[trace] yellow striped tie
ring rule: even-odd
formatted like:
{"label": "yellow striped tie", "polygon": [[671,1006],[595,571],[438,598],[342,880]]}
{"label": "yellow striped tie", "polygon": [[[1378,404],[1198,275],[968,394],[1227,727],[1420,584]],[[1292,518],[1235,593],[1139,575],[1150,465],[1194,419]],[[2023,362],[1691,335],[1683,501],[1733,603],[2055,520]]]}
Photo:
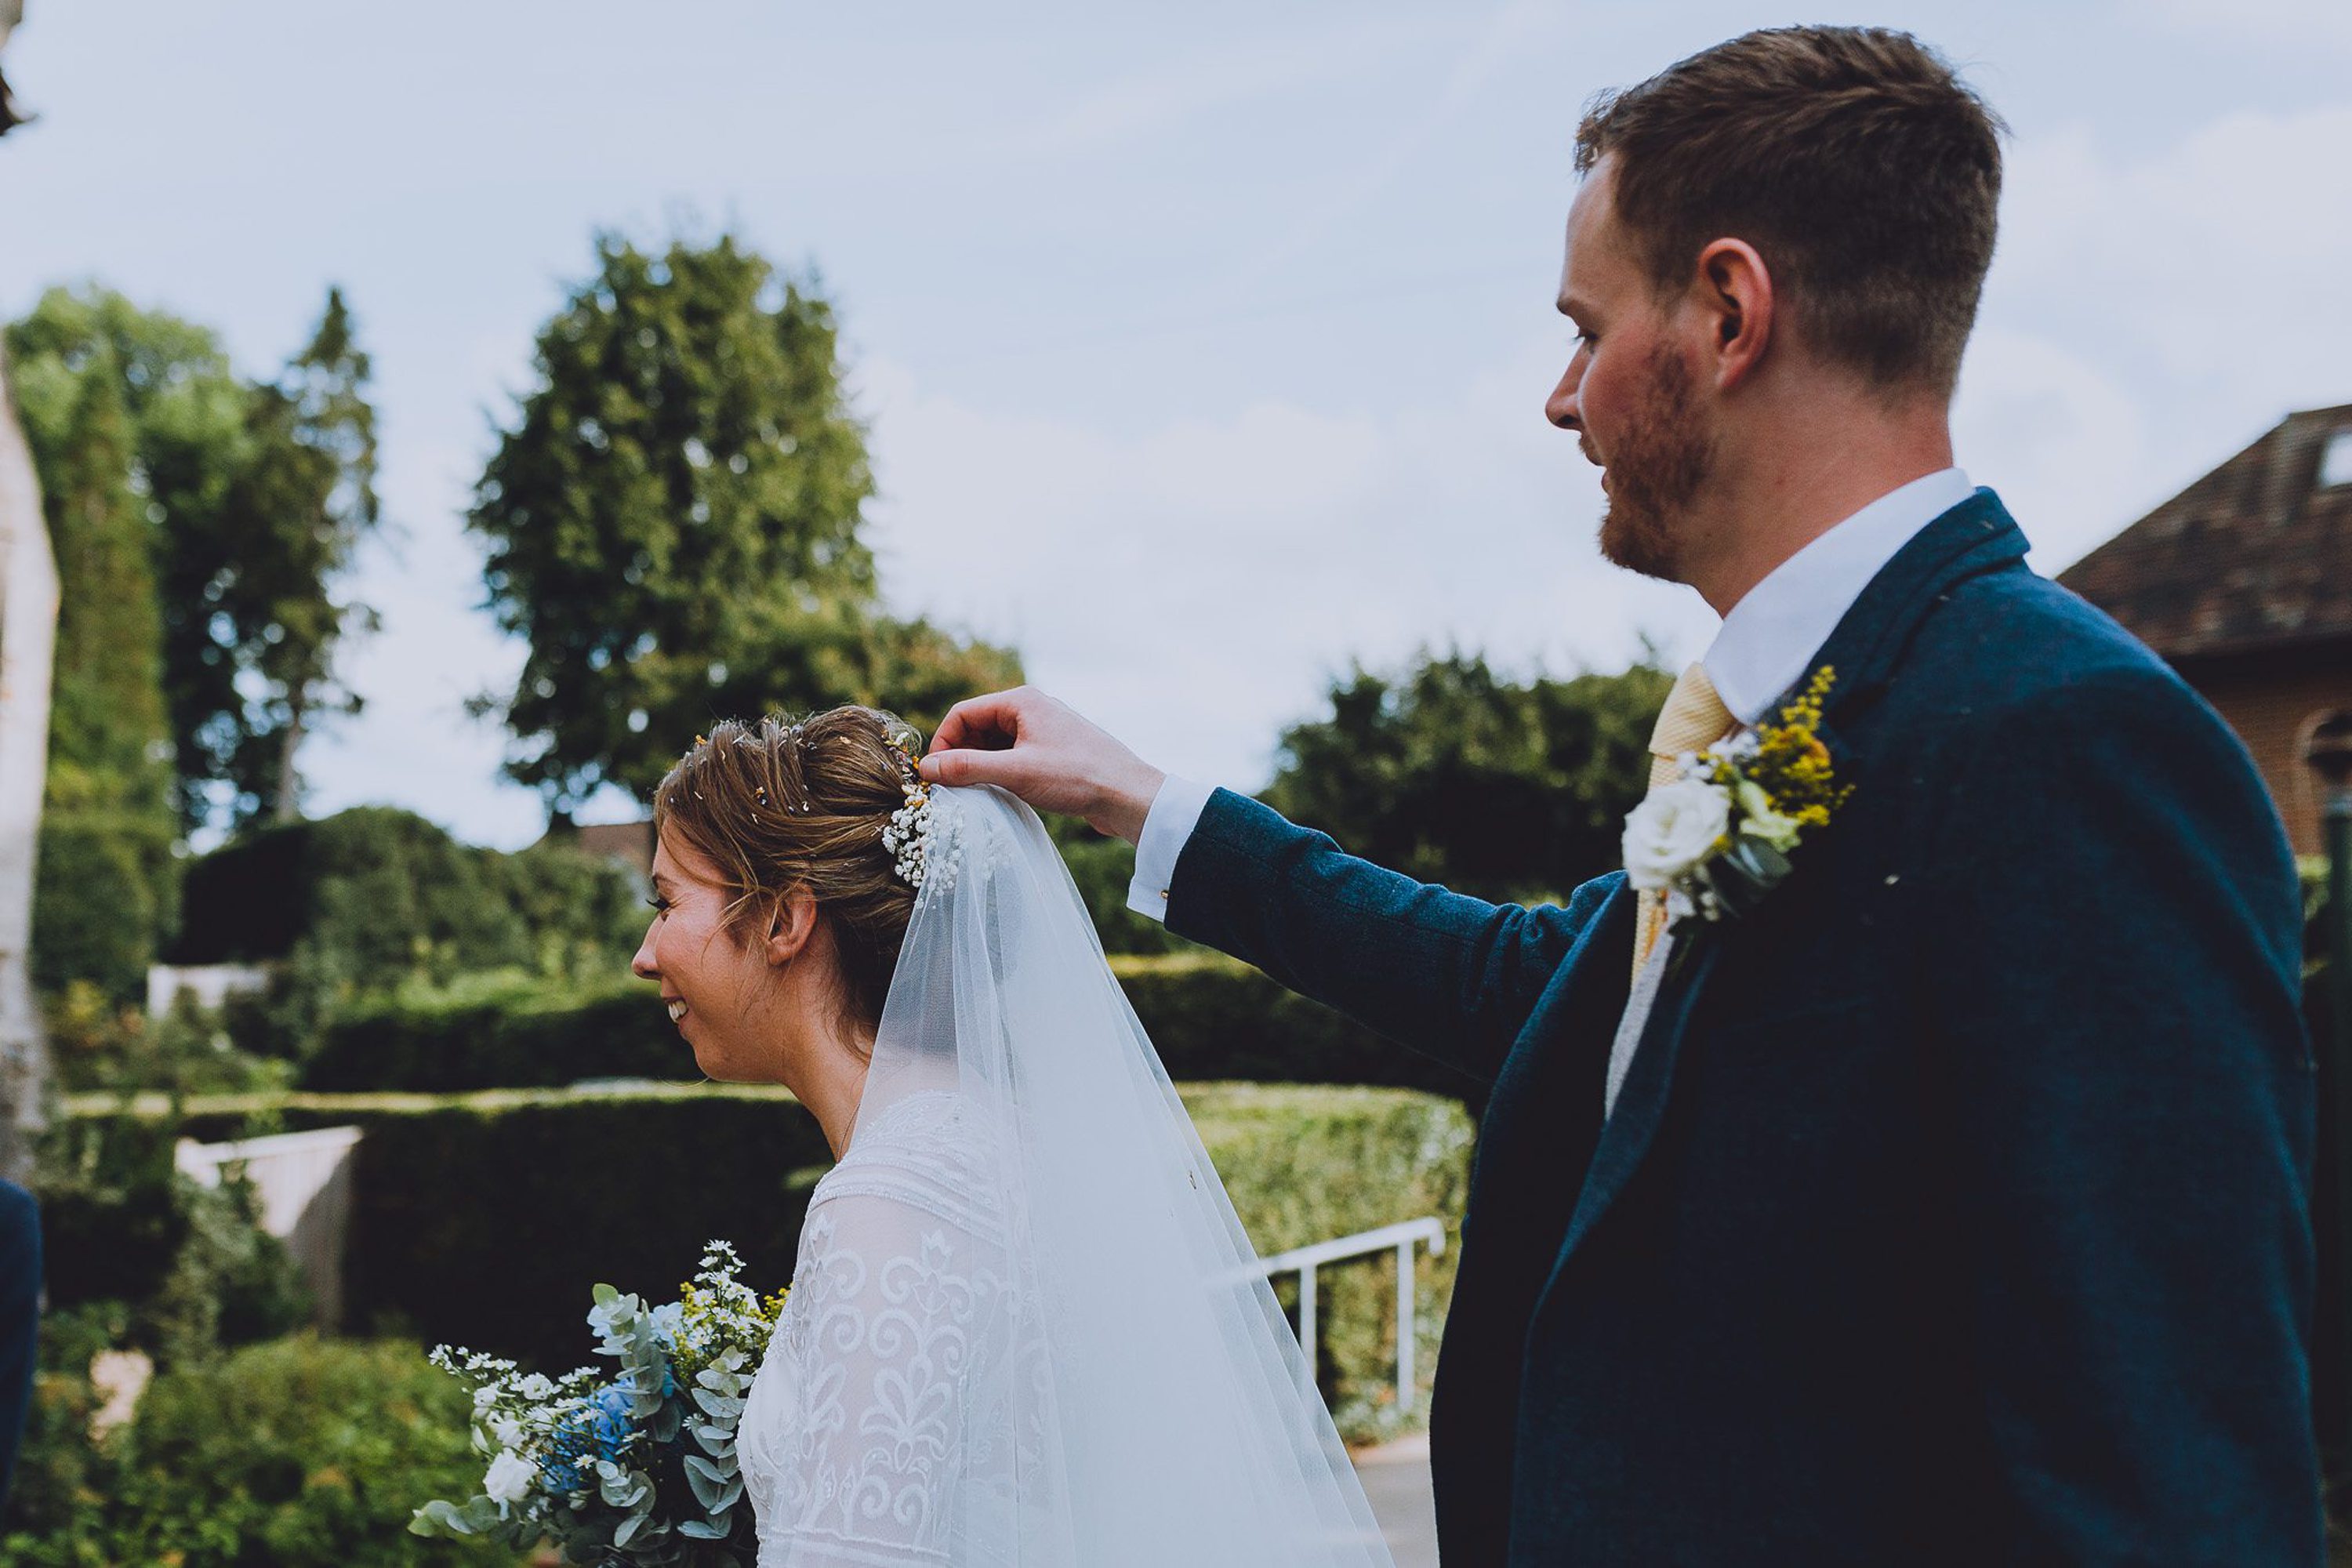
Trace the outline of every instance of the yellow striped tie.
{"label": "yellow striped tie", "polygon": [[[1676,680],[1654,727],[1649,746],[1653,757],[1648,787],[1652,792],[1675,780],[1679,772],[1677,760],[1682,753],[1697,752],[1723,739],[1738,726],[1734,716],[1721,700],[1702,664],[1692,663]],[[1667,923],[1664,894],[1646,889],[1639,895],[1632,973],[1637,977]]]}

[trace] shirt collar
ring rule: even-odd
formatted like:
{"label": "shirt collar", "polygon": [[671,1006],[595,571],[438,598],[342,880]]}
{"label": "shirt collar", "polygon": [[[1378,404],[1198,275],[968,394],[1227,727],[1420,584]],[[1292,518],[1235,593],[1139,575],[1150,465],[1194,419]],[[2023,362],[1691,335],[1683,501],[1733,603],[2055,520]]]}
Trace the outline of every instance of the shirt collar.
{"label": "shirt collar", "polygon": [[1962,469],[1953,467],[1908,482],[1840,521],[1782,563],[1736,604],[1701,661],[1725,707],[1746,726],[1755,724],[1777,700],[1806,676],[1808,664],[1868,584],[1917,531],[1974,491]]}

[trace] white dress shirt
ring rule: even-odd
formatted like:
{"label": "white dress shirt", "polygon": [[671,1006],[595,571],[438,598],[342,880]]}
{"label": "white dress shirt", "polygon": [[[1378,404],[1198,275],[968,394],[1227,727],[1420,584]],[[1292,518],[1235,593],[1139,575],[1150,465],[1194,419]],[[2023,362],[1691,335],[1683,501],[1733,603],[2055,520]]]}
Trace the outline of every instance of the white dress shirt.
{"label": "white dress shirt", "polygon": [[[1720,698],[1743,726],[1753,724],[1810,672],[1811,662],[1869,583],[1919,531],[1973,493],[1963,471],[1953,467],[1910,481],[1843,519],[1782,563],[1734,606],[1701,660]],[[1128,905],[1138,912],[1164,921],[1173,870],[1215,787],[1171,774],[1154,798],[1139,837]],[[1621,1034],[1637,1040],[1656,988],[1636,985]],[[1612,1103],[1626,1064],[1612,1058],[1607,1098]],[[1649,962],[1653,971],[1663,963],[1669,944],[1662,938]]]}

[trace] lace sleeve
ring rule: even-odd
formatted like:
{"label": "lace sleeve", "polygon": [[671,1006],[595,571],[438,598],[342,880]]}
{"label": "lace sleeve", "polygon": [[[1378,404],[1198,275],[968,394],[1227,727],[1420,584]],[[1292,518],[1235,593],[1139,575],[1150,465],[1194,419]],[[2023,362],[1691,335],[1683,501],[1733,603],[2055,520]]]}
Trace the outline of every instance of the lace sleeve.
{"label": "lace sleeve", "polygon": [[974,1227],[908,1198],[895,1183],[859,1182],[826,1194],[812,1209],[794,1294],[796,1341],[792,1343],[801,1402],[797,1431],[781,1458],[775,1542],[763,1541],[762,1563],[774,1568],[890,1568],[948,1563],[966,1498],[977,1365],[991,1355],[1003,1270],[998,1249]]}

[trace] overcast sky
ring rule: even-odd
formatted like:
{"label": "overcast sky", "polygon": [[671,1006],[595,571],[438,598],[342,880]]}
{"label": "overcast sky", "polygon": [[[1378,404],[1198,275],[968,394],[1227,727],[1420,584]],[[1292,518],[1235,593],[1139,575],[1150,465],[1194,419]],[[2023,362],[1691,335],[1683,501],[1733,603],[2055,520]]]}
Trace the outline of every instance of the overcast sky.
{"label": "overcast sky", "polygon": [[[1458,643],[1519,672],[1622,667],[1649,637],[1675,658],[1696,657],[1715,620],[1690,593],[1627,577],[1598,559],[1593,472],[1539,413],[1569,337],[1552,309],[1575,121],[1584,99],[1780,14],[1726,4],[1020,5],[531,5],[33,0],[7,56],[9,81],[41,121],[0,143],[0,310],[20,315],[47,284],[93,278],[220,330],[242,371],[267,374],[303,341],[330,281],[344,287],[376,365],[389,537],[364,555],[354,588],[384,619],[343,665],[369,709],[305,745],[314,812],[376,800],[412,806],[472,840],[514,847],[539,835],[538,798],[498,779],[504,734],[463,717],[468,693],[509,688],[522,657],[482,611],[478,551],[459,527],[467,493],[525,377],[534,331],[588,268],[598,226],[647,240],[730,226],[782,264],[819,268],[840,310],[856,405],[869,422],[882,493],[869,517],[891,604],[1018,646],[1033,676],[1171,769],[1249,789],[1265,782],[1280,727],[1314,712],[1334,675]],[[2002,494],[2054,572],[2246,444],[2291,409],[2352,401],[2342,276],[2352,237],[2352,6],[2336,0],[2002,1],[1829,16],[1906,26],[1947,50],[2013,127],[2000,248],[1955,413],[1962,466]]]}

